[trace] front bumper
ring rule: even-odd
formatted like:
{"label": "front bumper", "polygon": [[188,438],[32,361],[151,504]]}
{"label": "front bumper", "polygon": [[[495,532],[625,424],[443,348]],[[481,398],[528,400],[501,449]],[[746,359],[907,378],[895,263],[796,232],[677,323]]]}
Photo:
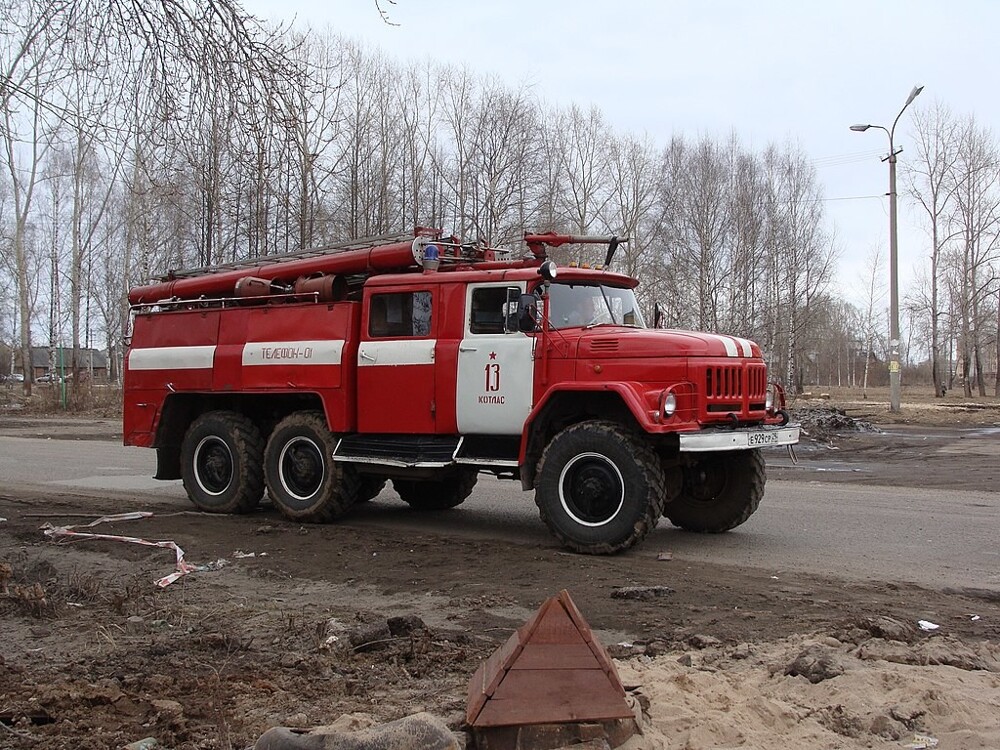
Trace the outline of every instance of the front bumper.
{"label": "front bumper", "polygon": [[800,425],[747,427],[733,429],[719,428],[679,434],[679,451],[684,452],[698,452],[740,450],[797,444],[800,436]]}

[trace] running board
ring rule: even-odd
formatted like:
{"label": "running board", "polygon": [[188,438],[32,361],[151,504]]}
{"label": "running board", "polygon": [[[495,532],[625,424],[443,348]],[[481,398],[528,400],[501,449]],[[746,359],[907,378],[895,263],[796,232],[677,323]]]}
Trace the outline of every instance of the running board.
{"label": "running board", "polygon": [[455,459],[455,464],[466,465],[475,465],[489,467],[518,468],[519,464],[517,460],[493,459],[474,457],[459,457]]}
{"label": "running board", "polygon": [[440,468],[454,464],[456,455],[462,444],[464,438],[455,436],[406,435],[394,434],[356,434],[341,438],[333,453],[333,460],[346,462],[375,464],[399,467],[428,468]]}
{"label": "running board", "polygon": [[354,434],[340,438],[331,458],[336,461],[406,468],[441,468],[457,465],[478,466],[484,468],[514,469],[518,468],[516,439],[500,437],[436,435],[380,434]]}

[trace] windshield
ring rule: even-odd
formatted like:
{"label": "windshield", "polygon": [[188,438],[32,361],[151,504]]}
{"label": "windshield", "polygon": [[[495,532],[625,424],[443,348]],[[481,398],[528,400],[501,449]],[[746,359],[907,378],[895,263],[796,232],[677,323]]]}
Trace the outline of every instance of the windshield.
{"label": "windshield", "polygon": [[558,329],[579,326],[616,325],[645,328],[645,324],[632,289],[593,284],[579,284],[553,283],[549,289],[549,316],[551,327]]}

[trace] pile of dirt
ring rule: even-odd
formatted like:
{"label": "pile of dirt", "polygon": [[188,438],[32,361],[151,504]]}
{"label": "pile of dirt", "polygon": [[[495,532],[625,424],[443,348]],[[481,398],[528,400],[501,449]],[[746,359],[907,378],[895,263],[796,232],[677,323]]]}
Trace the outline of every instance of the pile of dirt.
{"label": "pile of dirt", "polygon": [[821,406],[807,405],[795,408],[791,412],[792,421],[800,424],[802,428],[802,437],[815,442],[829,443],[833,439],[839,436],[850,433],[880,433],[881,429],[869,421],[852,417],[847,414],[845,410],[834,406],[825,405]]}
{"label": "pile of dirt", "polygon": [[646,740],[650,747],[681,747],[693,750],[735,746],[749,750],[779,747],[860,749],[865,748],[1000,747],[1000,715],[995,711],[1000,694],[1000,648],[994,643],[964,644],[945,636],[917,637],[911,643],[872,636],[871,630],[860,623],[843,631],[793,637],[772,643],[748,643],[637,658],[618,664],[624,684],[638,686],[641,703],[647,710]]}

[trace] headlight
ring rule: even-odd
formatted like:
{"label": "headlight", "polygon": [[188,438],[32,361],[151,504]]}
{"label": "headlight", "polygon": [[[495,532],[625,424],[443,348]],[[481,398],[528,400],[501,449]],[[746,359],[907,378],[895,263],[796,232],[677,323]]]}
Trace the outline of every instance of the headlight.
{"label": "headlight", "polygon": [[675,393],[672,391],[664,391],[663,395],[661,395],[661,405],[660,412],[663,419],[666,419],[672,417],[676,410],[677,404],[677,399]]}
{"label": "headlight", "polygon": [[766,398],[765,407],[768,412],[771,412],[774,407],[775,395],[773,386],[769,385],[766,392]]}

